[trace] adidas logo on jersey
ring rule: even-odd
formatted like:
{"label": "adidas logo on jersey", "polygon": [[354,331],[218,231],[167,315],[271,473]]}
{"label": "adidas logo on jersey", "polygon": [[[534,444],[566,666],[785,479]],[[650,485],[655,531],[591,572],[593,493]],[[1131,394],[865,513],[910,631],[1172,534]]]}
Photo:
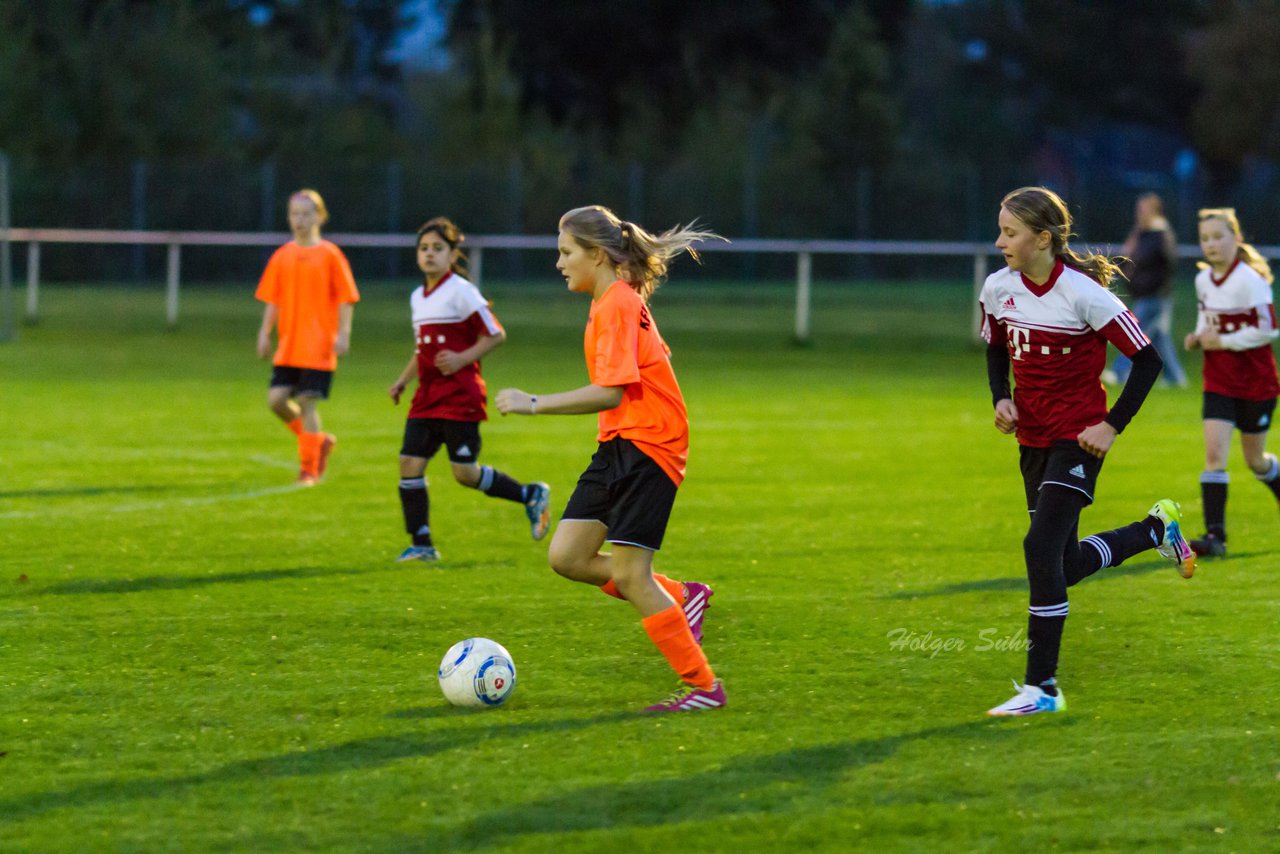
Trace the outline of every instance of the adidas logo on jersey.
{"label": "adidas logo on jersey", "polygon": [[1001,307],[1002,310],[1016,310],[1015,302],[1013,297],[1008,297],[1004,302]]}
{"label": "adidas logo on jersey", "polygon": [[1085,477],[1085,473],[1082,464],[1078,464],[1070,469],[1069,474],[1082,479]]}
{"label": "adidas logo on jersey", "polygon": [[455,454],[460,457],[471,456],[472,452],[469,447],[470,446],[464,444],[455,451]]}

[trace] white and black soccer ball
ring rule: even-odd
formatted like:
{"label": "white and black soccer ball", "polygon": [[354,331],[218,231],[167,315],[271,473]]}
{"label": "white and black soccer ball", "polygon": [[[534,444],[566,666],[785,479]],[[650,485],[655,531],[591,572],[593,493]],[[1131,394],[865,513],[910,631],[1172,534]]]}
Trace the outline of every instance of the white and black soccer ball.
{"label": "white and black soccer ball", "polygon": [[445,698],[455,706],[486,708],[500,705],[510,697],[516,685],[516,667],[510,654],[501,644],[486,638],[469,638],[453,645],[444,656],[438,671],[438,680]]}

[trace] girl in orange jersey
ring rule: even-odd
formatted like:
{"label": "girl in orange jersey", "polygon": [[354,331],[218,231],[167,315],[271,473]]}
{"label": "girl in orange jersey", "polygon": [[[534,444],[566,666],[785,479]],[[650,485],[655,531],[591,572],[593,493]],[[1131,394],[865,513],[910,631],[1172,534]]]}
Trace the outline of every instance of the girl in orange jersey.
{"label": "girl in orange jersey", "polygon": [[258,356],[265,359],[272,354],[271,335],[273,328],[278,338],[268,396],[269,407],[297,437],[300,462],[299,485],[312,486],[323,476],[336,437],[323,432],[317,404],[328,397],[338,358],[349,350],[353,306],[360,298],[349,263],[338,246],[321,238],[320,228],[329,218],[323,198],[313,189],[301,189],[289,198],[288,217],[293,239],[273,253],[257,287],[256,298],[266,304],[257,343]]}
{"label": "girl in orange jersey", "polygon": [[[550,544],[548,561],[554,570],[569,579],[599,586],[606,594],[628,601],[641,613],[644,630],[681,677],[681,685],[668,698],[644,709],[648,712],[700,710],[725,706],[726,695],[701,649],[702,621],[712,590],[705,584],[675,581],[652,572],[653,554],[659,550],[687,458],[688,424],[686,408],[670,362],[670,353],[648,308],[649,298],[665,277],[670,260],[685,250],[697,259],[692,243],[720,236],[685,226],[654,235],[598,205],[570,210],[560,219],[557,268],[565,277],[569,290],[593,297],[583,341],[590,383],[572,391],[535,395],[516,389],[501,390],[495,399],[500,413],[530,415],[599,413],[598,450],[576,486]],[[611,554],[599,551],[606,541],[612,544]]]}

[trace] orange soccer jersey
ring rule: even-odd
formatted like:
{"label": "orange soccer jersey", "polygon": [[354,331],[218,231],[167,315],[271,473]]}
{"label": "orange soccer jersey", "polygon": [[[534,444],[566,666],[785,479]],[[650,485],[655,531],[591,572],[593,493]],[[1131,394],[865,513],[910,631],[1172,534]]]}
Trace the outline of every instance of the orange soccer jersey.
{"label": "orange soccer jersey", "polygon": [[339,330],[339,308],[341,304],[358,302],[359,296],[350,266],[342,251],[334,244],[323,240],[316,245],[304,247],[292,241],[282,246],[272,255],[262,276],[255,295],[258,300],[278,307],[277,329],[278,345],[272,364],[301,368],[332,371],[338,366],[333,344]]}
{"label": "orange soccer jersey", "polygon": [[626,387],[619,407],[599,413],[598,441],[603,442],[619,437],[629,440],[659,465],[678,486],[683,481],[688,451],[688,421],[686,407],[670,362],[670,354],[644,301],[626,282],[618,280],[603,295],[592,303],[584,338],[584,348],[590,381],[601,387]]}

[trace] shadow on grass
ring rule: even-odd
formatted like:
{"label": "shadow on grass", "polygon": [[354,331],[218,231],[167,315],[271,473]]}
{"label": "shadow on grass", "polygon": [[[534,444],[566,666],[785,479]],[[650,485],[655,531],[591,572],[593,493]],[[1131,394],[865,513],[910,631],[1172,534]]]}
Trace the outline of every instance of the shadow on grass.
{"label": "shadow on grass", "polygon": [[127,495],[160,493],[161,492],[172,492],[185,487],[180,485],[158,485],[136,485],[90,486],[4,491],[0,491],[0,499],[82,497],[116,494]]}
{"label": "shadow on grass", "polygon": [[574,789],[523,804],[501,807],[479,816],[459,832],[466,847],[519,845],[519,838],[542,833],[571,833],[619,828],[646,828],[715,820],[724,816],[785,812],[795,809],[798,797],[829,798],[822,792],[860,769],[887,761],[906,745],[934,738],[969,737],[987,746],[1019,732],[1000,721],[983,720],[875,738],[835,742],[763,755],[737,757],[713,768],[676,779],[647,780]]}
{"label": "shadow on grass", "polygon": [[[458,727],[439,732],[367,738],[314,750],[293,752],[271,757],[234,762],[202,773],[130,779],[112,779],[78,785],[55,791],[36,793],[0,800],[0,814],[11,820],[33,817],[61,809],[92,808],[154,798],[184,798],[193,787],[359,771],[406,759],[427,757],[469,744],[476,739],[461,736]],[[590,726],[612,724],[636,718],[635,712],[617,712],[590,717],[531,723],[486,726],[482,739],[518,738],[537,733],[578,732]],[[451,709],[460,718],[469,717],[465,710]]]}
{"label": "shadow on grass", "polygon": [[191,589],[216,585],[270,582],[285,579],[300,579],[352,574],[368,570],[302,567],[297,568],[221,573],[202,575],[161,575],[132,579],[85,579],[54,584],[39,590],[44,595],[111,594],[124,594],[150,591]]}
{"label": "shadow on grass", "polygon": [[[1001,591],[1026,591],[1028,582],[1024,576],[1013,578],[983,579],[953,583],[922,589],[897,591],[879,597],[888,600],[910,600],[970,593]],[[1128,565],[1105,568],[1082,580],[1075,586],[1102,583],[1114,578],[1175,571],[1171,564],[1160,562],[1136,562]]]}
{"label": "shadow on grass", "polygon": [[226,584],[261,583],[290,579],[302,579],[363,574],[373,572],[410,572],[420,569],[430,572],[445,570],[452,572],[492,568],[492,564],[481,561],[454,561],[446,564],[423,567],[416,562],[412,567],[390,563],[373,568],[364,567],[334,568],[304,567],[196,575],[158,575],[132,579],[83,579],[58,583],[36,590],[41,595],[124,594],[154,591],[191,589]]}

